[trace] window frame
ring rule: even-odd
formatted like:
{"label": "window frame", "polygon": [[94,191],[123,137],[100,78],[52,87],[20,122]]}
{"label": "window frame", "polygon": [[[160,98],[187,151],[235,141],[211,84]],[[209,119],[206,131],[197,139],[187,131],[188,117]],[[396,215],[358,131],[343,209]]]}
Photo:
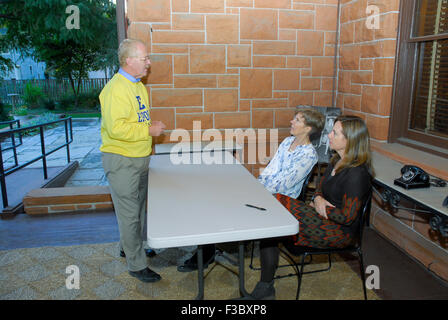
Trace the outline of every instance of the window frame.
{"label": "window frame", "polygon": [[418,46],[419,42],[424,41],[442,39],[448,38],[447,33],[441,35],[413,37],[414,11],[416,10],[417,0],[409,0],[405,1],[400,1],[400,12],[398,24],[397,50],[392,98],[392,109],[388,142],[395,142],[438,155],[443,157],[448,158],[448,138],[446,138],[422,132],[408,128],[411,115],[411,106],[413,101],[416,76],[415,71],[417,67],[418,59]]}

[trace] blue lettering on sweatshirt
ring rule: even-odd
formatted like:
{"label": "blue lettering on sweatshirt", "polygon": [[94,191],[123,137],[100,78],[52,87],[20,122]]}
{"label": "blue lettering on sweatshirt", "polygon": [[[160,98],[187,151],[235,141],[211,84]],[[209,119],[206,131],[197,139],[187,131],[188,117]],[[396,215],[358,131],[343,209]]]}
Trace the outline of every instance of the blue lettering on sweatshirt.
{"label": "blue lettering on sweatshirt", "polygon": [[139,112],[138,115],[138,122],[141,122],[150,121],[150,116],[148,111],[143,111],[145,112]]}
{"label": "blue lettering on sweatshirt", "polygon": [[146,108],[144,104],[141,103],[141,98],[140,96],[136,96],[137,102],[138,100],[139,108],[140,110],[144,110]]}
{"label": "blue lettering on sweatshirt", "polygon": [[145,105],[141,103],[141,98],[140,96],[136,96],[137,101],[139,105],[139,110],[145,110],[145,111],[137,113],[138,117],[138,122],[141,122],[150,121],[150,118],[149,111],[144,109],[146,109],[146,107]]}

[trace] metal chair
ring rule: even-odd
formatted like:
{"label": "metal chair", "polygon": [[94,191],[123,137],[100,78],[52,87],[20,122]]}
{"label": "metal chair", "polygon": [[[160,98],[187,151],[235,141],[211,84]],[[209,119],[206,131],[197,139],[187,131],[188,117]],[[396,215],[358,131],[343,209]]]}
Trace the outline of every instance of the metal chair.
{"label": "metal chair", "polygon": [[[307,200],[306,199],[306,195],[309,183],[316,167],[318,165],[315,165],[308,174],[305,179],[302,188],[301,192],[297,199],[303,201]],[[251,260],[249,266],[252,270],[261,270],[261,268],[259,267],[254,267],[253,264],[254,251],[255,245],[255,241],[252,241]],[[288,275],[280,276],[276,276],[275,279],[277,279],[297,275],[295,274],[290,274]],[[290,265],[282,265],[278,267],[280,268],[287,267],[290,267]]]}
{"label": "metal chair", "polygon": [[[331,254],[336,253],[356,253],[360,264],[360,273],[363,287],[364,299],[367,300],[367,296],[365,280],[365,275],[362,250],[361,248],[362,244],[363,230],[366,217],[368,212],[370,211],[372,195],[370,191],[368,198],[364,204],[361,213],[358,218],[354,223],[358,223],[357,230],[353,244],[344,248],[326,248],[322,249],[307,247],[294,247],[294,253],[290,252],[292,254],[296,256],[302,256],[300,263],[296,263],[289,254],[282,249],[281,250],[291,261],[291,266],[295,269],[298,280],[298,284],[296,296],[296,301],[299,298],[301,285],[302,277],[305,274],[327,271],[331,269]],[[308,256],[312,257],[314,255],[328,255],[329,261],[329,268],[304,272],[304,266],[310,263],[305,263],[305,258]]]}

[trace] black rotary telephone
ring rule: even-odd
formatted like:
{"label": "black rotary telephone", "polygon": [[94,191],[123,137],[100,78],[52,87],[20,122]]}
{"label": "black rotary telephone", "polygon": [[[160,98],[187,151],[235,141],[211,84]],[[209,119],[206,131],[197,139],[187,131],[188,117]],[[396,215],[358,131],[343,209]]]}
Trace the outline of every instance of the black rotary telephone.
{"label": "black rotary telephone", "polygon": [[401,168],[401,172],[402,176],[394,180],[394,184],[402,187],[406,189],[422,188],[426,188],[430,186],[430,180],[429,176],[425,171],[420,168],[416,166],[406,165]]}

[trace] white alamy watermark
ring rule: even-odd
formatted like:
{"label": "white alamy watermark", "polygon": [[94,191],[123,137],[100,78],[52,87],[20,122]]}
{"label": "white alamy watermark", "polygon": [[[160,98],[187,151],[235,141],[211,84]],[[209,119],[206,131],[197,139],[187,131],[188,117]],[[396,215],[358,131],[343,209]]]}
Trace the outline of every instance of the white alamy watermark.
{"label": "white alamy watermark", "polygon": [[[278,129],[269,129],[269,134],[267,129],[225,129],[223,132],[217,129],[213,129],[201,130],[201,121],[193,121],[193,130],[192,134],[188,131],[184,129],[176,129],[171,132],[170,137],[170,141],[179,141],[172,149],[170,155],[171,162],[176,165],[181,164],[233,164],[239,161],[248,164],[256,164],[258,159],[260,164],[266,164],[268,159],[267,144],[269,144],[269,155],[273,156],[278,147]],[[238,160],[228,153],[214,152],[226,150],[228,151],[235,150],[237,144],[241,147]],[[246,155],[243,146],[246,139],[247,143],[247,153]],[[194,150],[203,152],[190,152]]]}
{"label": "white alamy watermark", "polygon": [[380,10],[378,6],[374,5],[368,5],[366,8],[366,14],[368,15],[365,24],[368,30],[376,30],[380,29]]}
{"label": "white alamy watermark", "polygon": [[365,273],[370,275],[365,279],[366,288],[370,290],[376,289],[380,289],[380,270],[378,266],[374,265],[369,265],[366,269]]}
{"label": "white alamy watermark", "polygon": [[74,265],[70,265],[66,267],[66,274],[70,274],[69,275],[66,279],[66,288],[69,290],[76,289],[80,289],[80,271],[78,266]]}
{"label": "white alamy watermark", "polygon": [[65,24],[67,29],[71,30],[72,29],[80,29],[80,11],[78,6],[74,5],[71,5],[66,7],[65,13],[70,14],[66,19],[66,23]]}

